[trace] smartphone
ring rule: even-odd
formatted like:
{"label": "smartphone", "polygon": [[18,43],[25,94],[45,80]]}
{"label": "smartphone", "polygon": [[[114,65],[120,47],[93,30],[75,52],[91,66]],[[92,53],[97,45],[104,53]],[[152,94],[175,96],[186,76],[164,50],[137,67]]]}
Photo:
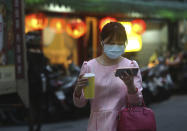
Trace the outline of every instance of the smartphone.
{"label": "smartphone", "polygon": [[118,77],[125,72],[129,74],[130,75],[136,76],[138,72],[139,68],[135,67],[127,67],[123,68],[117,68],[115,74],[116,77]]}

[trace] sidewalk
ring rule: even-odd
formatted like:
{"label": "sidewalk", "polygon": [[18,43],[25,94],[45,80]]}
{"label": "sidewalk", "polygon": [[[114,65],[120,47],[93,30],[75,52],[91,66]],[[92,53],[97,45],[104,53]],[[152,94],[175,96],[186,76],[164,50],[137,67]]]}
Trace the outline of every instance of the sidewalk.
{"label": "sidewalk", "polygon": [[[169,99],[161,103],[159,103],[151,105],[151,107],[155,113],[156,117],[157,125],[157,131],[187,131],[187,95],[181,95],[179,96],[173,96]],[[86,131],[86,128],[88,123],[88,119],[80,119],[80,120],[64,122],[63,123],[59,123],[44,125],[42,131]],[[4,128],[0,128],[0,131],[28,131],[28,128],[26,127],[2,127]]]}
{"label": "sidewalk", "polygon": [[154,110],[156,116],[157,126],[157,131],[187,131],[187,95],[181,95],[179,96],[173,96],[168,100],[161,103],[155,104],[150,107]]}

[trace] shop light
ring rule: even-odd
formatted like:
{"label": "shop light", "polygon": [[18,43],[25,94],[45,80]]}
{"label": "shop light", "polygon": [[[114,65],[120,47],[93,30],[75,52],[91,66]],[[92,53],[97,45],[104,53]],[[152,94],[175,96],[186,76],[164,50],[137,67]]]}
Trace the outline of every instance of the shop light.
{"label": "shop light", "polygon": [[70,20],[66,27],[66,32],[72,37],[76,39],[81,37],[82,36],[86,33],[86,24],[80,19],[73,19],[71,20]]}
{"label": "shop light", "polygon": [[54,29],[56,33],[60,33],[64,32],[65,28],[64,29],[65,25],[65,20],[64,20],[61,18],[53,18],[50,22],[50,28]]}
{"label": "shop light", "polygon": [[44,14],[40,13],[36,14],[31,14],[26,16],[25,19],[25,21],[26,25],[25,23],[26,27],[25,32],[36,30],[41,30],[45,28],[48,24],[48,20],[46,16]]}
{"label": "shop light", "polygon": [[132,25],[134,25],[130,22],[120,22],[125,28],[127,35],[128,40],[128,44],[127,44],[125,52],[137,52],[141,50],[142,48],[142,36],[139,34],[138,34],[135,32],[134,31],[132,28]]}
{"label": "shop light", "polygon": [[128,39],[128,44],[127,44],[125,52],[136,52],[141,51],[142,47],[142,39],[141,35],[135,34],[129,34],[131,35],[127,35]]}
{"label": "shop light", "polygon": [[105,17],[101,19],[100,22],[99,26],[100,30],[101,31],[104,26],[108,23],[112,22],[116,22],[118,21],[114,18],[110,17]]}

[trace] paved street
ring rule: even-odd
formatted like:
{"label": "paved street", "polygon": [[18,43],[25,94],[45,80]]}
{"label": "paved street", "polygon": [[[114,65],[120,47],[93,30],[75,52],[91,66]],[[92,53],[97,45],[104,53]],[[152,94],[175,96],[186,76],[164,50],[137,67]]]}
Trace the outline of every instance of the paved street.
{"label": "paved street", "polygon": [[[158,103],[151,106],[151,107],[155,112],[157,123],[157,131],[187,131],[187,95],[182,95],[178,96],[173,96],[168,100],[161,103]],[[60,123],[53,124],[49,124],[44,126],[42,131],[86,131],[86,127],[88,122],[88,119],[82,119],[80,120],[72,121]],[[27,131],[27,127],[2,127],[4,128],[0,128],[0,131]]]}

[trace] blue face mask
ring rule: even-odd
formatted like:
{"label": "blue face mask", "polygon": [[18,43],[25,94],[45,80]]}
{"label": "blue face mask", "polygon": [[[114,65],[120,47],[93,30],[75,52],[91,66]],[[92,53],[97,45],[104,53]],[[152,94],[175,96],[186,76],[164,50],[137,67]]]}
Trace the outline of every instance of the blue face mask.
{"label": "blue face mask", "polygon": [[124,55],[125,46],[123,45],[114,45],[104,44],[104,53],[111,59],[115,59],[119,58],[123,53]]}

